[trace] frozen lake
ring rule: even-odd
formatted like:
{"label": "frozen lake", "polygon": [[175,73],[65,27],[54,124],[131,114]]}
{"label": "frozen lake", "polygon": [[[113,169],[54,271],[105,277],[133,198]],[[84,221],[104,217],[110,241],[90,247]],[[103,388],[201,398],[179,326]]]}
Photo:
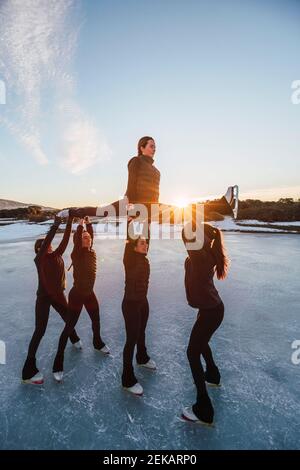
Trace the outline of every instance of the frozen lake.
{"label": "frozen lake", "polygon": [[[109,240],[96,240],[99,266],[96,291],[101,301],[102,336],[111,348],[112,357],[100,357],[92,349],[90,320],[84,311],[77,326],[84,345],[83,352],[74,351],[68,344],[66,354],[64,383],[58,385],[52,380],[51,367],[62,323],[55,311],[51,314],[47,332],[38,351],[38,363],[45,376],[45,384],[41,387],[21,385],[20,376],[34,322],[34,306],[37,275],[33,261],[33,239],[0,244],[0,340],[5,341],[7,349],[7,365],[0,365],[0,449],[286,449],[299,448],[300,437],[299,402],[300,378],[300,365],[294,365],[291,360],[293,340],[300,339],[300,288],[300,239],[298,235],[226,233],[225,238],[232,264],[228,280],[217,283],[225,305],[225,320],[211,343],[222,374],[223,387],[209,391],[215,407],[215,427],[208,428],[183,422],[179,419],[182,406],[193,403],[195,392],[185,352],[196,312],[186,304],[183,282],[183,263],[186,255],[181,241],[153,240],[150,247],[151,274],[149,298],[151,310],[148,331],[148,350],[159,366],[156,373],[138,370],[137,375],[144,388],[144,396],[140,398],[130,396],[122,391],[120,384],[122,350],[125,336],[123,319],[120,308],[123,291],[123,241]],[[65,255],[66,266],[69,266],[69,249]]]}

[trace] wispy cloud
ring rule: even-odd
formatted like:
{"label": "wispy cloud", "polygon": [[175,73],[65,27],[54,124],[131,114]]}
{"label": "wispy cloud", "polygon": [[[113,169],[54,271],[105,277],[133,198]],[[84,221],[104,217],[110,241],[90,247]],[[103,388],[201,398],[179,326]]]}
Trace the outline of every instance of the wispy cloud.
{"label": "wispy cloud", "polygon": [[72,72],[72,60],[76,49],[80,26],[77,13],[80,2],[72,0],[2,0],[0,4],[0,27],[1,31],[0,48],[0,75],[6,81],[8,92],[7,104],[3,108],[3,112],[0,121],[29,151],[38,163],[45,164],[51,159],[43,147],[43,124],[45,119],[43,100],[47,96],[47,103],[51,103],[52,112],[57,113],[59,125],[57,139],[61,141],[64,152],[60,164],[75,174],[89,167],[109,152],[108,146],[100,135],[96,127],[76,103],[76,84]]}
{"label": "wispy cloud", "polygon": [[110,155],[110,150],[104,138],[100,136],[99,132],[94,124],[87,118],[82,115],[78,115],[78,117],[72,120],[67,126],[63,136],[64,147],[62,165],[74,174],[82,173],[86,169],[92,166],[103,157]]}

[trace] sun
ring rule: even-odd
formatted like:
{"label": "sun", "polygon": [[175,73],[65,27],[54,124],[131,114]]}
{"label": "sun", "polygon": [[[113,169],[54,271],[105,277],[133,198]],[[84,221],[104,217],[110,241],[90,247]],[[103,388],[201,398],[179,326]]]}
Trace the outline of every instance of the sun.
{"label": "sun", "polygon": [[189,205],[189,201],[185,198],[181,198],[181,197],[177,199],[175,199],[174,204],[176,206],[179,208],[183,209],[184,208],[188,206]]}

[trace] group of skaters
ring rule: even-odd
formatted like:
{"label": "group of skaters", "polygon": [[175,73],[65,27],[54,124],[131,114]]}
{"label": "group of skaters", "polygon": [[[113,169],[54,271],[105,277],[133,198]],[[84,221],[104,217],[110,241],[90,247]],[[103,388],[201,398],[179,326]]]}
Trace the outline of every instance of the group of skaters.
{"label": "group of skaters", "polygon": [[[97,256],[93,245],[94,235],[91,217],[106,217],[109,211],[108,206],[65,209],[58,213],[50,229],[45,238],[39,238],[35,243],[35,262],[38,274],[38,286],[35,311],[35,329],[31,339],[22,373],[22,382],[37,385],[43,384],[44,379],[36,364],[36,354],[41,340],[46,330],[51,306],[59,313],[64,322],[64,327],[59,338],[57,351],[53,364],[53,377],[58,382],[63,381],[64,367],[64,353],[69,338],[75,349],[82,350],[83,344],[76,330],[76,325],[84,306],[91,320],[93,336],[93,346],[96,351],[105,356],[110,355],[110,349],[101,336],[99,305],[94,289],[97,271]],[[221,377],[209,344],[211,338],[222,322],[224,314],[224,305],[214,284],[214,275],[219,279],[225,279],[228,269],[228,260],[221,231],[207,223],[201,222],[202,239],[198,248],[196,238],[187,238],[185,227],[182,231],[182,239],[188,254],[185,263],[185,286],[187,300],[190,306],[198,309],[197,319],[192,329],[187,350],[187,355],[197,392],[196,403],[182,410],[182,418],[195,423],[213,424],[214,410],[207,391],[207,385],[220,386]],[[155,361],[149,356],[146,345],[146,330],[149,314],[149,305],[147,297],[150,272],[150,265],[147,257],[151,235],[151,220],[147,220],[147,231],[134,237],[129,235],[135,217],[128,216],[126,241],[123,259],[125,274],[125,286],[122,304],[122,311],[125,323],[126,337],[123,353],[122,387],[128,392],[137,396],[143,396],[143,388],[136,377],[133,365],[135,348],[137,365],[154,372],[157,367]],[[161,213],[167,206],[159,203],[160,171],[154,166],[155,142],[151,136],[145,136],[138,141],[138,154],[128,162],[128,183],[125,197],[126,205],[131,211],[142,203],[147,209],[154,203]],[[204,207],[205,214],[213,210],[224,214],[236,216],[238,199],[237,194],[237,186],[230,186],[225,195],[221,199],[208,202]],[[72,224],[75,218],[80,220],[73,236],[73,248],[71,255],[73,274],[73,284],[67,299],[64,292],[66,287],[65,267],[63,257],[72,232]],[[61,223],[66,217],[67,221],[62,241],[55,250],[52,245],[53,239]],[[119,217],[121,204],[117,201],[112,204]],[[201,362],[201,357],[205,360],[206,367],[205,372]],[[191,223],[194,228],[195,221]]]}

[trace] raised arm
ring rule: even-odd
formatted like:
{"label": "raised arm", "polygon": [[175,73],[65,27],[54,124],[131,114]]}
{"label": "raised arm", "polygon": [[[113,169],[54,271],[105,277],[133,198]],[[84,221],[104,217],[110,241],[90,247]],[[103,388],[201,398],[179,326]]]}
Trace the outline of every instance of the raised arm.
{"label": "raised arm", "polygon": [[75,234],[74,241],[74,245],[73,254],[75,251],[75,253],[79,251],[82,247],[82,237],[84,220],[82,219],[81,219],[79,224],[78,225]]}
{"label": "raised arm", "polygon": [[55,255],[62,255],[65,251],[67,247],[70,237],[72,226],[73,217],[69,217],[67,222],[63,237],[63,238],[57,249],[54,252]]}
{"label": "raised arm", "polygon": [[40,259],[43,255],[47,253],[49,247],[54,237],[61,222],[61,218],[56,216],[55,217],[54,222],[50,229],[49,230],[36,256],[36,260]]}
{"label": "raised arm", "polygon": [[92,241],[93,244],[94,237],[94,233],[93,226],[88,216],[85,217],[86,229],[89,234],[90,234]]}
{"label": "raised arm", "polygon": [[[204,239],[201,248],[197,248],[197,242],[196,238],[189,240],[186,237],[185,231],[184,228],[188,227],[189,223],[185,225],[185,226],[182,230],[182,239],[189,256],[191,260],[191,262],[194,266],[198,266],[199,264],[200,263],[204,261],[207,255],[208,251],[210,251],[211,247],[211,241],[208,236],[204,233],[203,234]],[[195,249],[190,248],[189,250],[187,244],[191,244],[195,243],[194,247]]]}

